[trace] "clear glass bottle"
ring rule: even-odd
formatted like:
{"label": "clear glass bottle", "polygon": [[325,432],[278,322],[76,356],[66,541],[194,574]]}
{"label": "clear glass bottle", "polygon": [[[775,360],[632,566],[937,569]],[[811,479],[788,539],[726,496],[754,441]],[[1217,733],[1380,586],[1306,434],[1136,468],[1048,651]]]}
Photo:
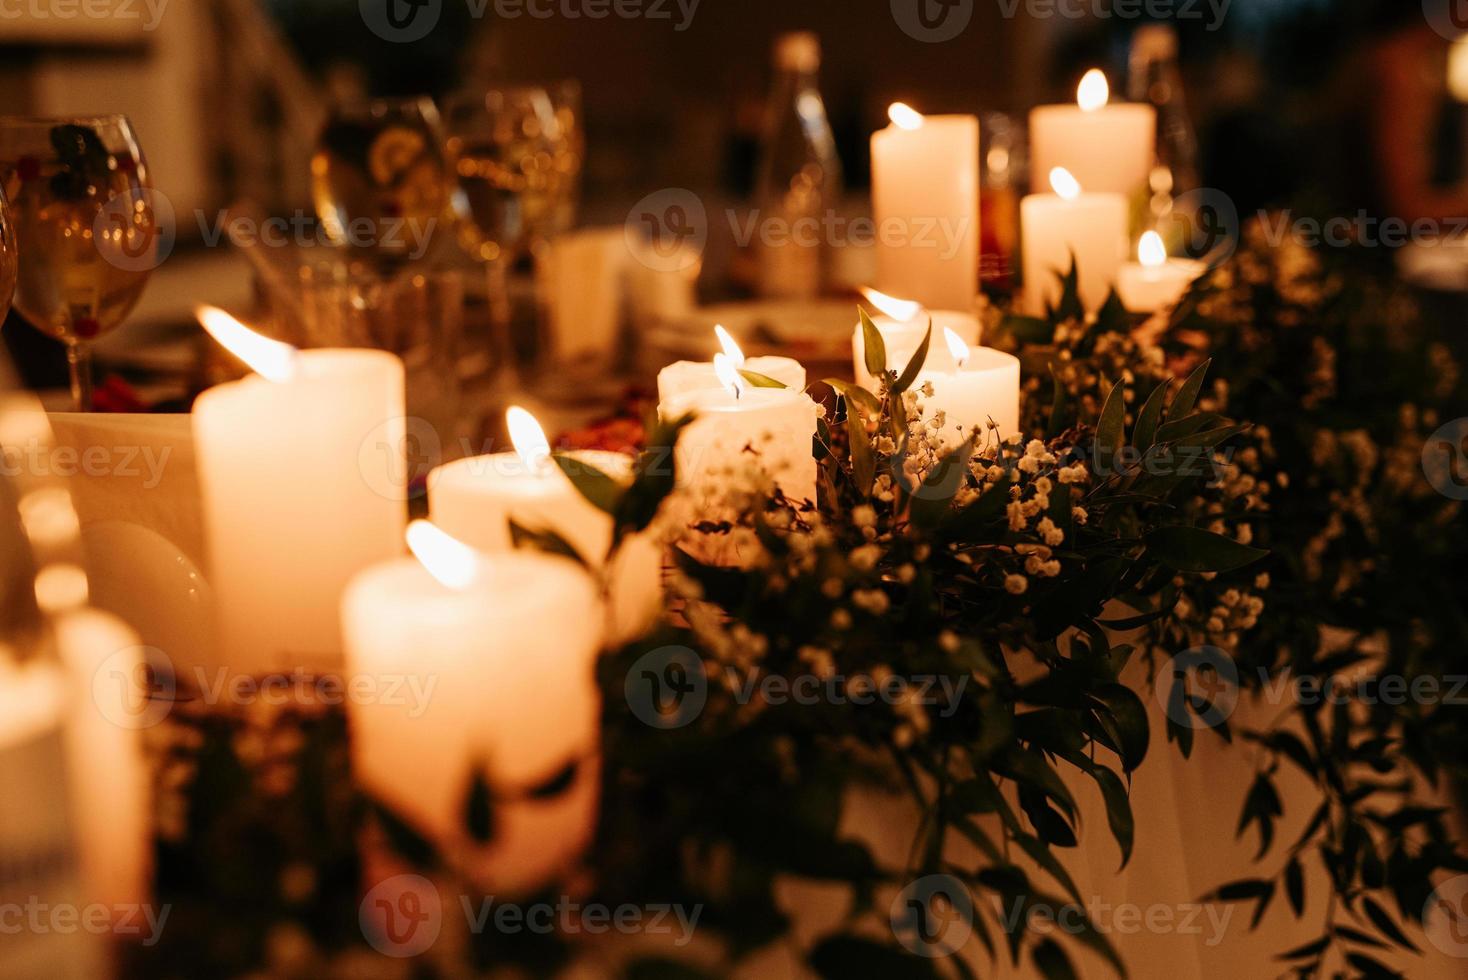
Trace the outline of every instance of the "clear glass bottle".
{"label": "clear glass bottle", "polygon": [[755,284],[757,293],[768,298],[807,299],[821,295],[828,277],[832,247],[829,217],[835,214],[840,199],[841,167],[818,84],[821,50],[818,38],[812,33],[800,32],[782,35],[775,44],[775,76],[756,175],[754,236],[747,246],[755,252]]}
{"label": "clear glass bottle", "polygon": [[1198,165],[1198,146],[1194,126],[1187,109],[1178,59],[1178,37],[1171,25],[1151,24],[1138,28],[1132,40],[1129,63],[1129,97],[1134,102],[1151,104],[1157,111],[1157,162],[1150,179],[1150,212],[1154,225],[1168,216],[1176,199],[1201,187]]}

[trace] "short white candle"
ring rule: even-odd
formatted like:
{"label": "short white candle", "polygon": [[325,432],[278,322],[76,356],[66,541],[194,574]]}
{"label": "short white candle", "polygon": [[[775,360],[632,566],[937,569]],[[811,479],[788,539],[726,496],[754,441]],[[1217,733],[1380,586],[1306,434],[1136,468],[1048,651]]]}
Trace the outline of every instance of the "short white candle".
{"label": "short white candle", "polygon": [[[485,553],[499,553],[513,549],[511,522],[529,530],[554,532],[594,568],[604,567],[614,531],[612,516],[588,501],[551,457],[549,443],[538,422],[524,409],[511,408],[506,419],[516,451],[460,459],[431,471],[428,481],[429,509],[436,526]],[[661,614],[661,549],[651,537],[641,533],[623,541],[608,573],[610,631],[618,642],[635,638]],[[604,474],[624,489],[633,480],[633,460],[622,452],[572,451],[563,456]]]}
{"label": "short white candle", "polygon": [[[736,341],[721,325],[716,325],[714,329],[724,355],[729,358],[735,367],[779,381],[788,388],[801,391],[806,387],[807,377],[804,367],[795,359],[779,356],[765,356],[746,358]],[[701,390],[716,390],[722,387],[712,362],[677,361],[665,366],[658,374],[658,395],[660,403],[669,401],[678,396]]]}
{"label": "short white candle", "polygon": [[[599,699],[592,672],[603,634],[595,582],[570,560],[524,551],[484,556],[425,522],[414,522],[408,535],[416,557],[370,567],[350,583],[341,607],[348,676],[382,682],[406,677],[402,690],[428,691],[426,699],[348,699],[354,769],[363,788],[452,854],[463,858],[478,887],[522,895],[550,882],[572,867],[592,837],[596,820]],[[465,823],[466,802],[476,767],[501,799],[494,806],[495,836],[486,847],[474,842]],[[578,762],[577,776],[567,791],[549,799],[505,801],[543,784]]]}
{"label": "short white candle", "polygon": [[[763,475],[792,502],[816,501],[816,468],[813,449],[816,422],[823,409],[809,397],[797,390],[754,387],[743,380],[722,353],[714,357],[723,388],[690,392],[659,405],[660,416],[669,420],[692,414],[695,418],[681,433],[675,450],[678,484],[689,496],[694,521],[734,520],[728,501],[732,480],[751,469]],[[709,548],[695,548],[709,560],[735,564],[743,559],[743,543],[734,542],[732,548],[708,539]]]}
{"label": "short white candle", "polygon": [[979,237],[979,121],[972,115],[923,116],[900,102],[889,108],[891,125],[874,133],[871,139],[873,204],[876,227],[877,287],[885,292],[909,297],[933,309],[971,310],[978,292]]}
{"label": "short white candle", "polygon": [[1076,105],[1051,105],[1034,108],[1030,115],[1032,189],[1037,192],[1045,191],[1049,172],[1060,166],[1068,170],[1090,191],[1118,193],[1130,199],[1145,188],[1156,159],[1156,111],[1147,104],[1110,104],[1106,76],[1096,68],[1086,74],[1079,86]]}
{"label": "short white candle", "polygon": [[[944,347],[950,359],[948,368],[933,369],[931,357],[915,381],[913,390],[918,390],[924,419],[931,419],[941,412],[946,416],[939,434],[945,449],[953,449],[974,435],[976,450],[995,450],[998,442],[1020,434],[1020,361],[1011,354],[987,348],[970,346],[953,331],[945,329],[942,338],[935,338],[930,347]],[[925,397],[920,389],[930,383],[933,394]]]}
{"label": "short white candle", "polygon": [[1138,261],[1125,263],[1119,268],[1116,286],[1119,298],[1128,310],[1140,313],[1166,312],[1172,309],[1192,285],[1206,270],[1206,264],[1197,260],[1167,257],[1165,242],[1154,230],[1142,235],[1138,248]]}
{"label": "short white candle", "polygon": [[[324,671],[341,666],[339,602],[345,583],[361,569],[399,553],[406,516],[403,494],[386,493],[376,477],[385,472],[406,479],[403,363],[385,351],[336,349],[299,351],[251,332],[222,311],[203,311],[200,316],[209,330],[259,373],[205,391],[194,404],[193,423],[211,580],[216,599],[222,665],[237,673],[254,674],[297,669]],[[193,651],[167,651],[182,672]]]}
{"label": "short white candle", "polygon": [[1128,214],[1126,200],[1117,193],[1086,193],[1068,171],[1058,167],[1051,175],[1053,193],[1026,196],[1021,203],[1022,247],[1026,305],[1037,316],[1057,304],[1061,294],[1060,278],[1070,270],[1073,258],[1078,265],[1080,299],[1087,312],[1094,312],[1105,302],[1124,256],[1127,239]]}
{"label": "short white candle", "polygon": [[[981,340],[981,324],[976,314],[947,310],[928,311],[916,303],[891,297],[872,289],[864,288],[860,291],[879,312],[870,318],[882,337],[889,365],[900,371],[916,352],[931,325],[935,333],[949,328],[967,343],[976,346]],[[866,369],[864,332],[859,321],[853,331],[853,372],[857,384],[873,392],[877,391],[877,382]],[[953,362],[948,350],[943,345],[931,343],[926,364],[936,370],[952,369]]]}

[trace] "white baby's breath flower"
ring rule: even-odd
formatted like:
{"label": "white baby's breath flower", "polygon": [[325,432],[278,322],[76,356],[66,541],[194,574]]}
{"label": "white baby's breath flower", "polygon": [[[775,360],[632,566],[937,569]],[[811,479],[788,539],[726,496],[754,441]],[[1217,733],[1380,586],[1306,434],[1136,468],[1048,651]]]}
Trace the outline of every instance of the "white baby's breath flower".
{"label": "white baby's breath flower", "polygon": [[1009,593],[1017,595],[1022,594],[1028,589],[1028,580],[1025,576],[1017,574],[1010,574],[1005,577],[1004,586]]}

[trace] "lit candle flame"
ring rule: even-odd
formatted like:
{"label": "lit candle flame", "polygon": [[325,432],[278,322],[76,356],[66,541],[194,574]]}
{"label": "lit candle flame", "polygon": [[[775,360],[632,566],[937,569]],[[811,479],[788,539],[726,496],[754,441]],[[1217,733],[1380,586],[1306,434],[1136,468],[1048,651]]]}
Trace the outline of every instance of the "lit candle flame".
{"label": "lit candle flame", "polygon": [[888,115],[891,122],[899,128],[910,131],[920,129],[924,123],[923,115],[904,103],[900,102],[894,102],[889,106]]}
{"label": "lit candle flame", "polygon": [[518,406],[512,406],[506,410],[506,420],[512,444],[526,467],[530,472],[541,472],[548,469],[551,452],[548,440],[541,425],[530,412]]}
{"label": "lit candle flame", "polygon": [[716,375],[720,383],[736,398],[742,397],[742,383],[737,368],[729,357],[720,353],[715,355],[713,361]]}
{"label": "lit candle flame", "polygon": [[1083,112],[1093,112],[1106,106],[1109,101],[1109,84],[1104,73],[1098,69],[1091,69],[1083,77],[1078,87],[1077,96],[1077,102]]}
{"label": "lit candle flame", "polygon": [[1055,167],[1050,174],[1050,182],[1055,194],[1067,201],[1074,201],[1081,193],[1081,188],[1075,177],[1066,169],[1062,167]]}
{"label": "lit candle flame", "polygon": [[746,360],[745,356],[739,345],[722,325],[715,325],[714,330],[724,353],[736,369],[744,367]]}
{"label": "lit candle flame", "polygon": [[921,305],[916,302],[899,299],[867,287],[861,287],[860,291],[870,304],[886,315],[901,322],[908,322],[914,319],[921,310]]}
{"label": "lit candle flame", "polygon": [[948,327],[944,327],[945,340],[958,368],[962,369],[968,361],[971,355],[970,347],[958,334]]}
{"label": "lit candle flame", "polygon": [[1158,268],[1164,265],[1167,259],[1166,247],[1160,234],[1154,231],[1147,231],[1141,237],[1138,247],[1138,256],[1140,264],[1147,268]]}
{"label": "lit candle flame", "polygon": [[461,590],[472,584],[480,571],[481,559],[474,549],[426,520],[414,520],[407,527],[406,538],[409,549],[432,577],[447,588]]}
{"label": "lit candle flame", "polygon": [[203,306],[196,309],[196,317],[205,330],[219,343],[259,375],[272,382],[281,383],[289,380],[296,374],[298,350],[291,345],[268,338],[254,331],[223,310],[210,306]]}

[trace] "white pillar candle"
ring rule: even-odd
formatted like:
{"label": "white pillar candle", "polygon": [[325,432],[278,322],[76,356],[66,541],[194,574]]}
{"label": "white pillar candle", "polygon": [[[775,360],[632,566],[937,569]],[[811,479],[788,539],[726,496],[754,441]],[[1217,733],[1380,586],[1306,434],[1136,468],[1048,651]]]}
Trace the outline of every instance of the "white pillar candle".
{"label": "white pillar candle", "polygon": [[[983,347],[971,347],[953,331],[945,329],[941,338],[934,338],[930,348],[943,347],[948,355],[950,367],[933,370],[931,357],[926,368],[919,372],[913,388],[918,391],[924,420],[944,413],[944,424],[939,431],[945,449],[953,449],[974,435],[976,450],[995,449],[998,442],[1020,434],[1020,361],[1011,354]],[[931,384],[932,396],[923,395],[920,390],[926,384]]]}
{"label": "white pillar candle", "polygon": [[[720,325],[716,325],[714,331],[724,354],[736,368],[759,374],[780,382],[788,388],[799,391],[806,387],[807,377],[804,367],[797,361],[788,357],[764,356],[746,359],[742,350],[732,336]],[[720,389],[722,385],[712,362],[677,361],[664,367],[658,374],[658,395],[660,403],[691,392]]]}
{"label": "white pillar candle", "polygon": [[[918,349],[931,324],[935,334],[949,328],[969,345],[977,346],[981,339],[981,324],[976,314],[947,310],[927,311],[916,303],[891,297],[872,289],[862,288],[861,292],[879,312],[870,318],[883,340],[889,367],[900,372]],[[853,330],[853,373],[857,384],[874,392],[878,389],[876,380],[866,369],[864,332],[859,321]],[[951,370],[954,364],[946,346],[931,343],[926,364],[935,370]]]}
{"label": "white pillar candle", "polygon": [[[403,364],[396,356],[376,350],[296,350],[253,333],[219,310],[200,313],[210,331],[259,373],[207,390],[197,400],[193,414],[198,471],[220,634],[219,655],[230,671],[253,674],[298,668],[321,672],[341,665],[339,607],[342,588],[357,571],[400,552],[407,496],[383,484],[390,479],[406,480]],[[192,651],[167,651],[182,670]]]}
{"label": "white pillar candle", "polygon": [[924,116],[899,102],[888,109],[892,124],[871,137],[873,204],[877,233],[876,255],[878,288],[891,294],[909,297],[932,309],[971,309],[978,292],[979,236],[979,122],[972,115]]}
{"label": "white pillar candle", "polygon": [[1153,231],[1143,234],[1138,247],[1138,262],[1126,262],[1119,268],[1116,286],[1119,298],[1128,310],[1140,313],[1154,313],[1170,311],[1199,277],[1206,271],[1206,264],[1200,261],[1182,258],[1168,258],[1162,237]]}
{"label": "white pillar candle", "polygon": [[[429,510],[437,527],[487,554],[512,550],[511,522],[530,530],[551,531],[564,540],[594,568],[602,569],[612,542],[613,517],[588,501],[551,457],[547,438],[536,420],[524,409],[511,408],[506,418],[516,451],[465,458],[433,470],[428,477]],[[609,629],[616,642],[625,642],[641,634],[661,613],[661,549],[653,538],[640,533],[624,541],[607,573]],[[633,480],[633,460],[622,452],[574,451],[563,455],[603,474],[625,489]]]}
{"label": "white pillar candle", "polygon": [[1156,111],[1147,104],[1109,104],[1109,86],[1104,74],[1093,68],[1081,81],[1076,105],[1051,105],[1034,108],[1030,115],[1032,190],[1045,191],[1049,172],[1060,166],[1071,172],[1089,191],[1117,193],[1129,198],[1146,188],[1156,157]]}
{"label": "white pillar candle", "polygon": [[[570,870],[592,837],[596,821],[599,702],[593,667],[604,636],[595,583],[574,562],[525,550],[485,556],[423,521],[414,523],[407,534],[416,556],[370,567],[348,585],[341,608],[349,683],[408,679],[403,689],[428,693],[425,699],[348,699],[354,772],[364,789],[445,849],[464,858],[477,886],[491,891],[526,895]],[[486,846],[474,841],[465,823],[466,802],[476,766],[495,792],[495,836]],[[542,801],[516,798],[557,776],[576,762],[576,776],[567,791]]]}
{"label": "white pillar candle", "polygon": [[1047,306],[1056,306],[1061,294],[1060,278],[1070,270],[1073,257],[1078,266],[1080,299],[1087,312],[1094,312],[1105,302],[1124,256],[1127,238],[1128,214],[1126,201],[1119,193],[1085,193],[1069,172],[1059,167],[1050,175],[1055,193],[1028,195],[1021,203],[1022,249],[1026,304],[1031,313],[1042,316]]}
{"label": "white pillar candle", "polygon": [[[813,439],[821,407],[804,393],[789,389],[759,388],[745,383],[722,353],[714,357],[723,388],[686,393],[658,406],[661,417],[672,420],[692,413],[694,420],[680,433],[675,452],[678,484],[687,495],[693,522],[733,520],[738,516],[729,497],[752,469],[794,502],[815,501],[817,468],[813,453]],[[742,535],[709,536],[684,538],[706,560],[732,564],[742,561],[753,544]]]}

